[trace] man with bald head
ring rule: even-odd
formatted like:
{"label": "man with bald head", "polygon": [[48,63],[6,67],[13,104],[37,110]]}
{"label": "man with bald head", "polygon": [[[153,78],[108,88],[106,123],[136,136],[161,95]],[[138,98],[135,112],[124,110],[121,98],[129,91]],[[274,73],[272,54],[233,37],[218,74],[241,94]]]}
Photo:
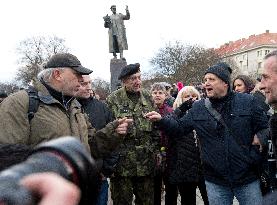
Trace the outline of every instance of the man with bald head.
{"label": "man with bald head", "polygon": [[[113,121],[112,113],[111,112],[105,103],[102,102],[91,95],[92,87],[92,78],[88,75],[83,75],[83,78],[81,82],[81,86],[78,92],[78,100],[81,104],[85,112],[88,116],[90,122],[95,129],[99,130],[105,127],[109,122]],[[98,159],[97,163],[100,167],[101,174],[102,178],[101,183],[101,188],[98,200],[97,205],[106,205],[108,201],[108,191],[109,185],[107,179],[109,177],[113,174],[116,163],[119,155],[114,152],[108,156],[101,159]]]}

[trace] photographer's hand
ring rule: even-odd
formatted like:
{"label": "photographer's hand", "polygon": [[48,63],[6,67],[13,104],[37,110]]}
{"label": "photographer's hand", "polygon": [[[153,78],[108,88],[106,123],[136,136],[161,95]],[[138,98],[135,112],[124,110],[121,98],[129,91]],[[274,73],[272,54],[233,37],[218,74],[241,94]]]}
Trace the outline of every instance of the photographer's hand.
{"label": "photographer's hand", "polygon": [[39,201],[38,205],[76,205],[79,203],[80,197],[80,191],[78,187],[77,186],[58,175],[57,174],[48,172],[49,173],[42,173],[32,174],[27,176],[22,179],[20,183],[28,189],[33,192],[39,196],[41,200]]}

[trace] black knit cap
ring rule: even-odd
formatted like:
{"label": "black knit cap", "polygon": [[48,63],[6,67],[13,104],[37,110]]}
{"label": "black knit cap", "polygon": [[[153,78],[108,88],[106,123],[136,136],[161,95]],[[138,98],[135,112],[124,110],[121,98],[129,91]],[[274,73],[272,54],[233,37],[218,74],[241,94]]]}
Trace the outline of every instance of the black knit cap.
{"label": "black knit cap", "polygon": [[77,58],[77,57],[69,53],[60,53],[53,55],[44,66],[45,69],[50,68],[67,67],[71,68],[76,71],[82,75],[88,75],[93,72],[93,71],[89,69],[82,66],[80,61]]}
{"label": "black knit cap", "polygon": [[218,63],[210,67],[206,70],[205,75],[208,73],[211,73],[215,75],[225,82],[226,83],[230,85],[230,76],[232,72],[232,70],[230,66],[226,63],[225,62],[221,62],[219,63]]}
{"label": "black knit cap", "polygon": [[122,68],[121,72],[118,78],[120,80],[124,79],[126,77],[136,73],[140,71],[140,64],[138,63],[134,63],[136,64],[130,64]]}

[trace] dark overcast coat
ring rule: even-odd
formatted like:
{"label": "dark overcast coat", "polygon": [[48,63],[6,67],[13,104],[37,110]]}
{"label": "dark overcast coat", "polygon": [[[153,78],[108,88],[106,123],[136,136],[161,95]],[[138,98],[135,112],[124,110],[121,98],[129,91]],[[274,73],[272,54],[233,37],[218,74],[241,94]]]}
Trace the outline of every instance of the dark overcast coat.
{"label": "dark overcast coat", "polygon": [[225,108],[223,116],[224,120],[232,132],[232,135],[225,130],[209,113],[205,106],[203,99],[194,103],[192,109],[189,110],[187,114],[177,121],[171,117],[164,118],[157,123],[165,132],[172,135],[174,134],[178,135],[190,133],[194,129],[196,131],[200,141],[200,151],[203,164],[205,179],[213,183],[228,186],[238,186],[249,183],[257,179],[258,179],[257,166],[260,159],[259,151],[255,147],[251,145],[253,140],[254,134],[268,127],[267,117],[263,111],[258,105],[252,95],[236,93],[232,93],[228,103],[229,109]]}

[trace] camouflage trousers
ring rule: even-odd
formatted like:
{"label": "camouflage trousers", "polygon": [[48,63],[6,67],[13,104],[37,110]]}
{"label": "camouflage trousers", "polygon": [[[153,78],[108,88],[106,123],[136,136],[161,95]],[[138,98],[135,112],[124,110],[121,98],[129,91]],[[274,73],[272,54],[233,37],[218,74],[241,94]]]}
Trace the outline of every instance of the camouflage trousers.
{"label": "camouflage trousers", "polygon": [[111,178],[111,197],[113,201],[113,205],[132,205],[133,197],[133,193],[135,196],[135,204],[138,205],[153,205],[154,203],[154,180],[153,176],[143,176],[139,177],[135,176],[131,177],[117,177],[119,176]]}

